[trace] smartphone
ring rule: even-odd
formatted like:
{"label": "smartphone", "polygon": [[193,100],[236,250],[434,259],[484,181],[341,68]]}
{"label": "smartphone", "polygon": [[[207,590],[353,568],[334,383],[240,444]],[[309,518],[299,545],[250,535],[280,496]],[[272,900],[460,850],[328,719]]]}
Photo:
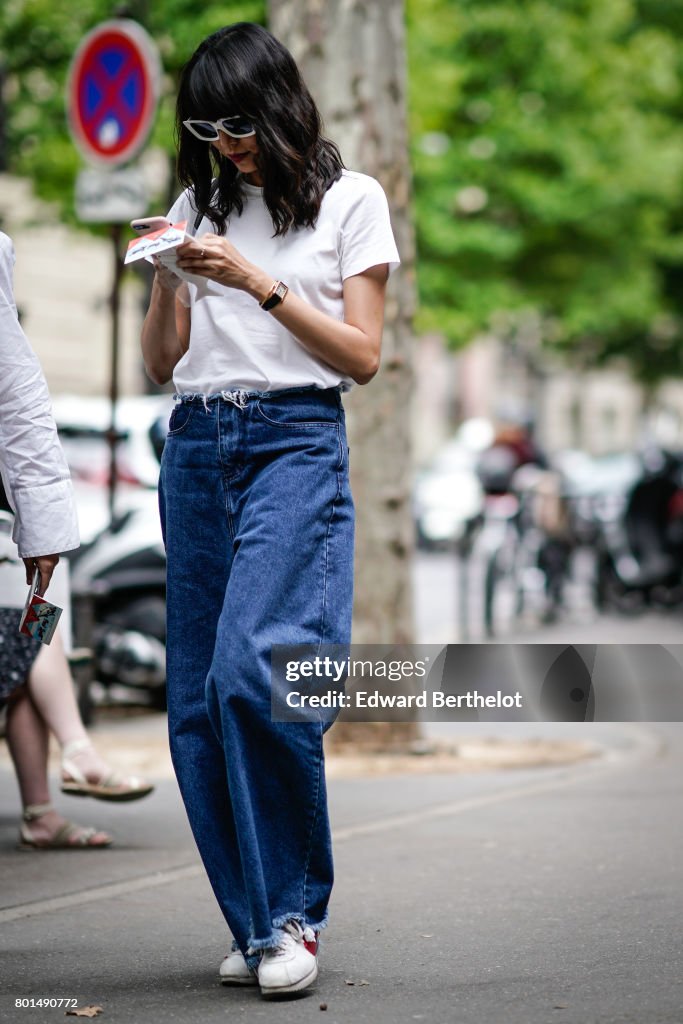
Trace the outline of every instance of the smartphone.
{"label": "smartphone", "polygon": [[145,234],[156,231],[162,230],[170,226],[170,222],[165,217],[157,216],[151,216],[153,217],[134,219],[130,223],[131,228],[138,234]]}

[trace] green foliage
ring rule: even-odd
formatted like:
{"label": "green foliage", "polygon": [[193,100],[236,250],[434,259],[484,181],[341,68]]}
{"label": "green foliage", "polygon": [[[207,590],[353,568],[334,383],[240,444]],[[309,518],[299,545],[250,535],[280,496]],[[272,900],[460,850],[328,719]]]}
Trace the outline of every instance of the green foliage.
{"label": "green foliage", "polygon": [[411,120],[418,238],[419,326],[445,333],[453,344],[464,344],[506,315],[510,331],[534,308],[546,325],[545,339],[590,362],[626,354],[639,374],[650,380],[682,369],[683,325],[679,284],[683,268],[683,131],[682,127],[683,3],[647,0],[408,0]]}
{"label": "green foliage", "polygon": [[69,138],[65,116],[65,92],[69,65],[82,36],[100,22],[115,17],[131,17],[144,25],[158,46],[164,69],[163,94],[151,141],[173,153],[173,116],[176,80],[180,69],[203,37],[224,25],[240,20],[265,21],[265,0],[212,0],[199,4],[194,0],[166,0],[162,3],[133,0],[126,5],[108,0],[80,0],[79,5],[70,0],[4,0],[0,20],[0,58],[6,69],[5,101],[7,112],[7,146],[9,167],[14,173],[31,178],[38,194],[44,198],[57,201],[63,219],[73,221],[73,196],[75,175],[83,162]]}

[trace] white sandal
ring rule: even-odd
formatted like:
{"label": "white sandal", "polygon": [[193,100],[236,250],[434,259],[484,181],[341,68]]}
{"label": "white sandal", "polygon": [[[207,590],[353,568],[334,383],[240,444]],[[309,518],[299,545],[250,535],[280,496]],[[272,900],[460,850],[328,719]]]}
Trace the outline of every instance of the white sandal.
{"label": "white sandal", "polygon": [[143,779],[136,776],[124,777],[113,773],[95,782],[89,781],[79,767],[72,759],[76,754],[93,747],[88,739],[77,739],[65,745],[62,751],[62,779],[61,792],[68,795],[87,796],[102,800],[122,802],[140,799],[153,791],[154,786]]}

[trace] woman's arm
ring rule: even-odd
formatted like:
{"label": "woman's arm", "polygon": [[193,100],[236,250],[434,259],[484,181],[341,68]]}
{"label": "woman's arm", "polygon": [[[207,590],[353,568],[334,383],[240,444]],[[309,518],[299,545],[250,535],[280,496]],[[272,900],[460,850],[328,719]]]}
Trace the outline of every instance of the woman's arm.
{"label": "woman's arm", "polygon": [[[284,326],[311,352],[339,371],[351,377],[359,384],[368,383],[379,369],[386,285],[388,275],[386,263],[370,268],[361,274],[346,279],[343,284],[344,308],[344,322],[339,321],[319,311],[295,294],[288,292],[283,301],[264,315],[274,316]],[[265,275],[266,287],[250,293],[259,301],[265,297],[273,281]]]}
{"label": "woman's arm", "polygon": [[[379,367],[385,296],[388,269],[386,264],[380,264],[345,280],[343,284],[344,321],[340,321],[318,310],[290,291],[285,299],[263,316],[273,316],[296,337],[307,350],[359,384],[370,382]],[[271,276],[247,261],[226,238],[211,234],[178,247],[178,265],[190,272],[247,292],[258,302],[264,299],[275,282]]]}
{"label": "woman's arm", "polygon": [[165,384],[171,379],[175,366],[186,352],[189,345],[190,321],[190,312],[178,298],[172,287],[161,284],[159,275],[164,274],[164,270],[158,270],[153,283],[150,305],[142,327],[141,341],[144,364],[149,377],[157,384]]}

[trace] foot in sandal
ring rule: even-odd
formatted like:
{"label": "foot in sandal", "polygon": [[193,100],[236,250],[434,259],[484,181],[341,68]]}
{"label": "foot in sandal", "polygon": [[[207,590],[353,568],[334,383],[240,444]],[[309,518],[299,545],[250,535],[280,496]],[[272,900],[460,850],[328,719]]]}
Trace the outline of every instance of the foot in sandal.
{"label": "foot in sandal", "polygon": [[123,802],[139,799],[151,793],[154,788],[152,784],[137,776],[125,776],[112,772],[96,753],[90,741],[86,739],[78,739],[62,747],[62,780],[61,791],[67,795],[88,796],[102,800]]}
{"label": "foot in sandal", "polygon": [[108,847],[112,842],[112,837],[105,832],[91,827],[80,826],[64,818],[55,811],[51,804],[27,805],[23,813],[23,819],[20,829],[20,849],[26,850],[43,849],[91,849]]}

